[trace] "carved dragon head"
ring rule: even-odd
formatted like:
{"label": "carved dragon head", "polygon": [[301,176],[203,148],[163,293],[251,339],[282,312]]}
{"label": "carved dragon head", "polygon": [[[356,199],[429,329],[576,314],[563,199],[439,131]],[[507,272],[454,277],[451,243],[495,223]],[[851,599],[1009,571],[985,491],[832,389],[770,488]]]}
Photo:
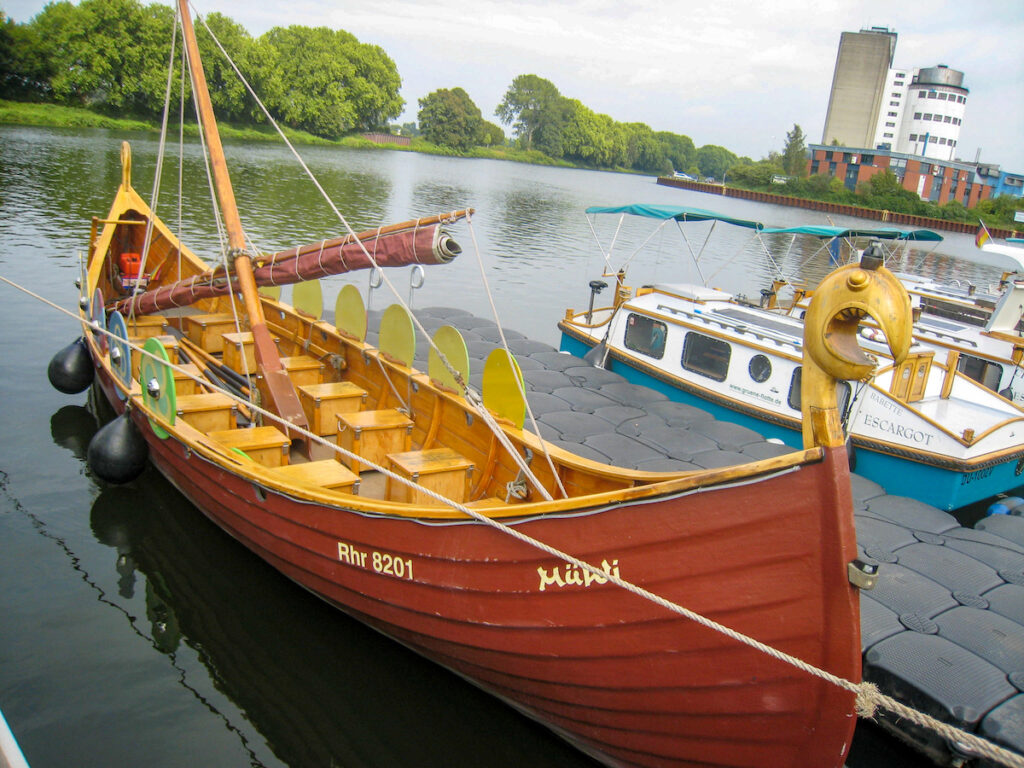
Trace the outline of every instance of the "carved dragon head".
{"label": "carved dragon head", "polygon": [[865,380],[871,376],[878,362],[859,346],[858,326],[870,314],[884,334],[890,352],[898,364],[908,353],[912,337],[912,319],[910,298],[901,282],[874,257],[870,247],[860,264],[847,265],[830,273],[815,291],[804,321],[804,364],[801,393],[804,417],[804,447],[841,445],[844,439],[837,409],[836,380]]}

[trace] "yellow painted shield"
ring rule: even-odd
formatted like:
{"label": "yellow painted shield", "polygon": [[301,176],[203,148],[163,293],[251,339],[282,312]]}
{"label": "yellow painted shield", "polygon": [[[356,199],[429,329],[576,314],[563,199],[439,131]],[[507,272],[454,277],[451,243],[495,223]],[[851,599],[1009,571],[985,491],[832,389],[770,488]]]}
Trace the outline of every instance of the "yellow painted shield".
{"label": "yellow painted shield", "polygon": [[392,361],[411,368],[414,359],[416,342],[413,323],[408,311],[398,304],[393,304],[386,309],[381,317],[379,340],[379,348],[382,354]]}
{"label": "yellow painted shield", "polygon": [[293,307],[306,315],[319,319],[323,311],[323,298],[322,289],[319,279],[296,284],[293,288]]}
{"label": "yellow painted shield", "polygon": [[347,284],[342,287],[337,298],[335,306],[335,325],[338,331],[343,335],[361,342],[365,341],[367,322],[365,306],[359,291],[353,284]]}
{"label": "yellow painted shield", "polygon": [[526,404],[521,392],[525,390],[522,373],[515,359],[503,349],[495,349],[489,355],[484,366],[482,386],[482,395],[485,407],[497,416],[511,422],[517,429],[522,429],[525,418]]}
{"label": "yellow painted shield", "polygon": [[[463,338],[456,328],[448,325],[440,327],[433,337],[434,344],[448,362],[461,376],[463,382],[467,382],[469,378],[469,364],[468,351]],[[432,347],[429,352],[428,365],[428,373],[430,378],[436,385],[460,395],[464,395],[464,386],[458,384],[456,379],[444,364],[437,351]]]}

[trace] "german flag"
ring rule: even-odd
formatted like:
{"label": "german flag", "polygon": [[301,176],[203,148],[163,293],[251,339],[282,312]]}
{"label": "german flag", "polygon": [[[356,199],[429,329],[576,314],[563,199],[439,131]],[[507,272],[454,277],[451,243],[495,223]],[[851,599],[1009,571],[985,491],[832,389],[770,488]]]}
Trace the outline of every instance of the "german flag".
{"label": "german flag", "polygon": [[985,243],[989,241],[991,237],[983,222],[980,222],[980,226],[975,239],[976,248],[982,248]]}

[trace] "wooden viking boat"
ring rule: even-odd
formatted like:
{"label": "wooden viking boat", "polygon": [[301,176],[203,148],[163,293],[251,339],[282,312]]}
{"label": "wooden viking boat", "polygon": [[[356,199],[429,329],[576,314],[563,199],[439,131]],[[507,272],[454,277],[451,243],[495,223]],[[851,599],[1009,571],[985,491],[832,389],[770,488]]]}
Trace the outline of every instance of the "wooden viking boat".
{"label": "wooden viking boat", "polygon": [[[151,463],[217,525],[291,579],[337,607],[500,697],[611,766],[842,766],[856,723],[853,694],[623,588],[627,581],[846,680],[860,681],[857,553],[845,448],[836,409],[834,380],[865,377],[873,365],[856,344],[856,325],[865,314],[876,318],[898,359],[910,343],[909,303],[905,291],[887,270],[844,266],[820,288],[808,323],[803,397],[806,447],[781,456],[726,468],[679,473],[640,472],[597,463],[545,444],[522,428],[524,401],[515,364],[498,349],[483,374],[483,407],[464,390],[458,334],[442,327],[428,373],[411,368],[412,323],[402,308],[386,311],[377,349],[364,342],[366,312],[357,296],[343,290],[333,325],[260,292],[255,275],[280,274],[290,252],[260,258],[247,250],[208,103],[185,0],[180,9],[233,258],[230,273],[216,272],[178,241],[131,186],[130,150],[122,148],[123,176],[108,215],[94,223],[82,293],[81,322],[95,384],[120,415],[96,436],[120,424],[120,443],[143,442]],[[396,252],[417,261],[442,261],[458,251],[430,221],[398,226]]]}

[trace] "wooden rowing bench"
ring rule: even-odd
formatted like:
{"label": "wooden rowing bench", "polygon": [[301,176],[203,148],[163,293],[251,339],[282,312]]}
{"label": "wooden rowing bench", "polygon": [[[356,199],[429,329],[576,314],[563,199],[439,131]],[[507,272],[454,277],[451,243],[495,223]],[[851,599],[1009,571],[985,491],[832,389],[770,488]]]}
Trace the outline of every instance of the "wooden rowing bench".
{"label": "wooden rowing bench", "polygon": [[281,363],[293,384],[296,387],[320,384],[322,379],[323,365],[320,361],[307,355],[292,356],[280,358]]}
{"label": "wooden rowing bench", "polygon": [[[383,466],[388,454],[406,451],[411,447],[412,420],[395,409],[385,409],[337,414],[338,430],[337,443],[340,447],[357,455],[379,466]],[[356,473],[371,468],[362,463],[343,454],[340,459]]]}
{"label": "wooden rowing bench", "polygon": [[[468,499],[470,485],[470,479],[474,466],[472,462],[447,446],[431,449],[390,454],[387,458],[393,472],[453,501],[463,503]],[[437,499],[388,476],[386,486],[387,500],[417,504],[441,504]]]}
{"label": "wooden rowing bench", "polygon": [[237,330],[236,319],[230,314],[219,313],[215,314],[185,315],[181,318],[182,329],[190,341],[211,354],[221,353],[223,349],[223,335]]}
{"label": "wooden rowing bench", "polygon": [[349,493],[358,494],[359,476],[354,473],[333,458],[322,460],[281,466],[273,469],[274,474],[290,482]]}
{"label": "wooden rowing bench", "polygon": [[176,408],[178,418],[184,419],[189,425],[202,432],[208,432],[222,430],[233,430],[236,425],[237,406],[235,401],[225,395],[218,392],[178,395],[176,399]]}
{"label": "wooden rowing bench", "polygon": [[299,398],[311,432],[321,436],[337,434],[338,429],[338,414],[360,411],[367,396],[366,391],[351,382],[328,382],[306,385],[297,387]]}
{"label": "wooden rowing bench", "polygon": [[208,438],[229,450],[238,450],[253,460],[271,468],[280,467],[289,463],[290,440],[284,433],[272,426],[230,429],[208,432]]}

